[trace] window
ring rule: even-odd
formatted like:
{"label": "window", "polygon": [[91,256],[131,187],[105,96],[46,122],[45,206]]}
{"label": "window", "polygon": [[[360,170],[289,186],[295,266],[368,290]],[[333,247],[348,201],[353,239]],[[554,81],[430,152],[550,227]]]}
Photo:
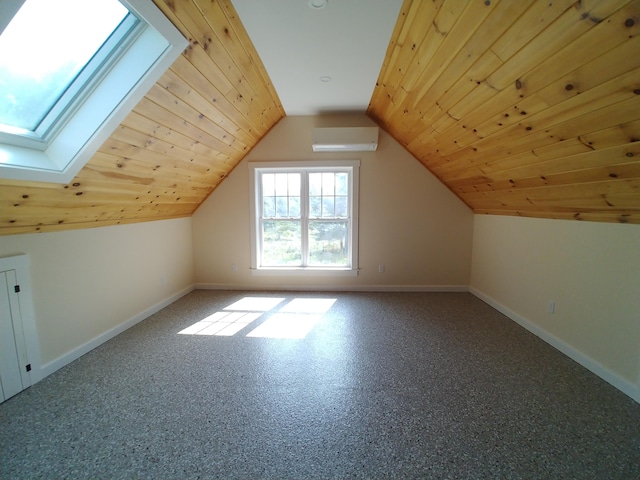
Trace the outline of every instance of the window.
{"label": "window", "polygon": [[8,12],[0,21],[0,177],[66,183],[76,174],[150,87],[182,51],[187,42],[150,0],[56,0],[0,0],[0,6]]}
{"label": "window", "polygon": [[264,271],[273,272],[282,271],[287,273],[308,272],[357,273],[357,210],[359,161],[342,161],[329,164],[311,162],[261,163],[253,162],[249,164],[250,171],[252,200],[252,268],[255,272]]}
{"label": "window", "polygon": [[[3,106],[0,112],[0,130],[4,133],[7,142],[12,142],[14,137],[44,141],[51,128],[72,104],[82,89],[100,72],[101,66],[114,56],[115,48],[124,40],[139,22],[118,0],[97,0],[93,2],[52,2],[48,0],[27,0],[0,35],[0,96]],[[68,15],[69,7],[75,7],[75,16]],[[88,22],[77,22],[75,17],[86,18]],[[40,35],[32,35],[35,30]]]}

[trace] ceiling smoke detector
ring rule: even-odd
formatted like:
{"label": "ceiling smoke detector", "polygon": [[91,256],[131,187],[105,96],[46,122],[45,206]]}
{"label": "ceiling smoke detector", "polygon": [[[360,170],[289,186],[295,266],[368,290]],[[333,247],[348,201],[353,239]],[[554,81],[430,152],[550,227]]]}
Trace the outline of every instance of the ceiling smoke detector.
{"label": "ceiling smoke detector", "polygon": [[309,0],[308,5],[309,3],[310,8],[317,10],[320,9],[324,8],[327,6],[328,0]]}

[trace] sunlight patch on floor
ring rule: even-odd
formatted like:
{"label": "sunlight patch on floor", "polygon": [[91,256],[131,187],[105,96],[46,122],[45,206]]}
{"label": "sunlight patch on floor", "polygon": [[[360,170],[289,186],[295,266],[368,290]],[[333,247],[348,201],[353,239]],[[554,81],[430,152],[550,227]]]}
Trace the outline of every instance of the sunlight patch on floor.
{"label": "sunlight patch on floor", "polygon": [[312,330],[315,325],[322,317],[322,315],[294,314],[280,313],[276,313],[269,318],[263,323],[247,334],[248,337],[277,338],[302,339]]}
{"label": "sunlight patch on floor", "polygon": [[200,335],[206,335],[229,336],[233,335],[254,321],[263,314],[259,312],[216,312],[216,313],[179,332],[179,334]]}
{"label": "sunlight patch on floor", "polygon": [[254,311],[266,312],[274,308],[283,301],[285,300],[285,298],[267,297],[245,297],[240,300],[224,308],[224,310]]}
{"label": "sunlight patch on floor", "polygon": [[310,314],[318,314],[322,315],[328,311],[336,301],[338,299],[320,298],[296,298],[278,310],[281,312],[290,312]]}
{"label": "sunlight patch on floor", "polygon": [[317,323],[336,301],[337,299],[295,298],[280,308],[276,309],[285,299],[273,297],[245,297],[238,301],[186,328],[177,333],[185,335],[233,336],[257,320],[268,312],[275,310],[264,322],[248,333],[246,337],[298,339],[305,338]]}
{"label": "sunlight patch on floor", "polygon": [[296,298],[281,308],[277,313],[272,315],[263,323],[246,335],[249,337],[303,339],[311,331],[316,324],[337,300],[335,299]]}

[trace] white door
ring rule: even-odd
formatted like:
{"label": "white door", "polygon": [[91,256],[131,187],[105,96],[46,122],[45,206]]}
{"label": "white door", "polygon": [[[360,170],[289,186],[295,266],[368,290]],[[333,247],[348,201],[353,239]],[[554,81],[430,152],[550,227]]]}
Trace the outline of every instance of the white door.
{"label": "white door", "polygon": [[15,270],[0,271],[0,395],[0,403],[30,386],[29,377],[27,373],[25,342],[18,296],[19,289]]}

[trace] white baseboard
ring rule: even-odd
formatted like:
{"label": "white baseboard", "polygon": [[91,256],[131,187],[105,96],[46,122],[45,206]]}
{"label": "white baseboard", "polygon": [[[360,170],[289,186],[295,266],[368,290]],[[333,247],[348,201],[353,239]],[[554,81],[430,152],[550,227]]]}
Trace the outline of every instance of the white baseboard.
{"label": "white baseboard", "polygon": [[640,403],[640,385],[636,385],[603,366],[603,365],[542,328],[501,304],[489,296],[475,288],[470,287],[469,292],[500,312],[564,354],[604,380],[639,403]]}
{"label": "white baseboard", "polygon": [[305,291],[334,292],[468,292],[470,288],[466,285],[302,285],[298,284],[294,285],[256,285],[234,284],[199,283],[195,284],[195,289],[212,290],[267,291]]}
{"label": "white baseboard", "polygon": [[42,379],[75,360],[102,344],[128,329],[174,302],[180,298],[193,291],[195,287],[191,285],[160,302],[148,308],[122,323],[108,330],[87,342],[68,352],[41,367],[41,371],[37,375],[37,381]]}

